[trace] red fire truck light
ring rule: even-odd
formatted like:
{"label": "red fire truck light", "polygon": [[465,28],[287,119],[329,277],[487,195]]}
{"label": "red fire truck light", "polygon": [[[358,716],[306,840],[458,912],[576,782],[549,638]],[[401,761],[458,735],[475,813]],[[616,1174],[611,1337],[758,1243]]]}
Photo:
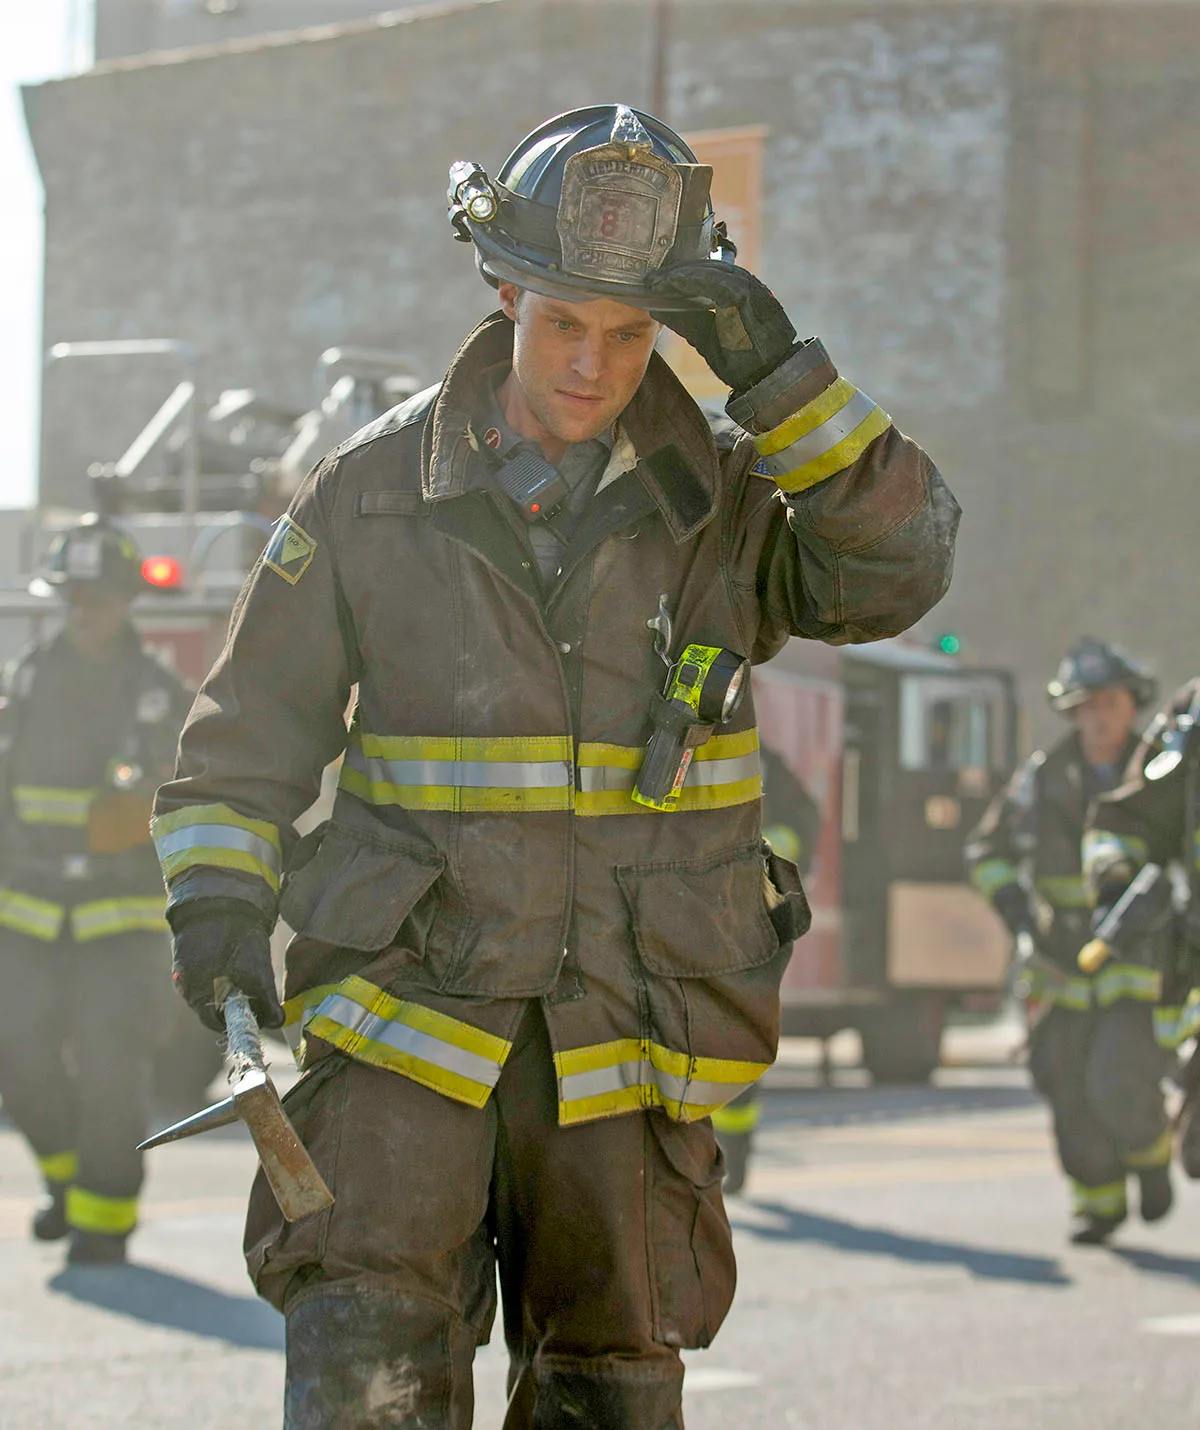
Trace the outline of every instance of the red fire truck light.
{"label": "red fire truck light", "polygon": [[152,586],[162,589],[179,587],[182,579],[182,570],[180,562],[175,557],[165,556],[152,556],[145,559],[142,564],[142,575],[146,582]]}

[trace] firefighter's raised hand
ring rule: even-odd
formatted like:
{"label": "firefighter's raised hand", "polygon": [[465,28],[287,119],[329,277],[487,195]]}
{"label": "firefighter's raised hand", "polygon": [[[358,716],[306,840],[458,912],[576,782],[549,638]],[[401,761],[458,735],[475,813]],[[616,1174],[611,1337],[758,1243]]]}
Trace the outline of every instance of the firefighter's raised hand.
{"label": "firefighter's raised hand", "polygon": [[218,1032],[223,1030],[223,1020],[217,1006],[214,986],[216,979],[224,977],[247,995],[259,1025],[271,1029],[283,1025],[284,1013],[277,994],[270,950],[270,927],[264,915],[250,902],[228,898],[199,898],[177,905],[167,912],[174,936],[173,975],[175,986],[206,1027]]}
{"label": "firefighter's raised hand", "polygon": [[646,282],[652,290],[679,297],[703,299],[709,306],[709,311],[656,312],[653,316],[674,330],[699,352],[716,376],[732,388],[735,394],[743,393],[770,374],[793,351],[797,334],[785,311],[764,283],[744,268],[712,260],[694,260],[654,273]]}

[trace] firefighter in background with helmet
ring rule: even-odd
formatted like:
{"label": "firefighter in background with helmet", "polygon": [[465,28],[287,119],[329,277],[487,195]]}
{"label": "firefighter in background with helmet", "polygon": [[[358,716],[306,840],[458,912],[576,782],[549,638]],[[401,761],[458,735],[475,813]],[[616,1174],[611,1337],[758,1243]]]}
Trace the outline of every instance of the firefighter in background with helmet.
{"label": "firefighter in background with helmet", "polygon": [[173,764],[177,735],[192,696],[160,663],[144,652],[129,619],[132,602],[146,586],[134,541],[95,516],[56,539],[32,593],[60,596],[66,608],[61,631],[22,653],[4,672],[0,740],[3,756],[3,803],[0,809],[0,977],[11,1011],[0,1046],[0,1092],[6,1112],[31,1145],[46,1182],[46,1199],[34,1218],[33,1236],[48,1241],[69,1237],[68,1260],[77,1263],[120,1262],[135,1221],[143,1166],[135,1148],[149,1124],[154,1038],[162,1010],[160,988],[167,957],[162,884],[147,828],[153,789]]}
{"label": "firefighter in background with helmet", "polygon": [[1115,964],[1091,978],[1081,973],[1076,959],[1091,935],[1091,907],[1083,876],[1081,845],[1087,811],[1095,798],[1119,785],[1138,744],[1134,721],[1154,697],[1155,683],[1139,665],[1111,645],[1085,637],[1067,654],[1047,689],[1051,705],[1070,720],[1073,729],[1051,751],[1034,753],[988,810],[967,843],[966,856],[972,885],[994,906],[1021,946],[1037,951],[1025,973],[1040,1016],[1031,1033],[1030,1065],[1034,1083],[1051,1105],[1060,1163],[1072,1183],[1075,1221],[1069,1239],[1083,1245],[1103,1243],[1127,1215],[1126,1178],[1133,1172],[1140,1183],[1139,1212],[1146,1222],[1163,1218],[1173,1205],[1169,1169],[1170,1145],[1159,1083],[1165,1064],[1151,1032],[1152,1006],[1158,996],[1158,982],[1148,971]]}
{"label": "firefighter in background with helmet", "polygon": [[[781,754],[764,746],[760,746],[763,792],[763,835],[774,851],[795,864],[800,877],[807,878],[815,855],[821,822],[820,806],[803,783],[792,771]],[[727,1195],[739,1193],[744,1185],[753,1148],[754,1135],[762,1114],[761,1096],[757,1084],[728,1104],[713,1113],[712,1120],[726,1163],[724,1190]]]}
{"label": "firefighter in background with helmet", "polygon": [[[296,934],[287,952],[284,992],[307,1074],[289,1096],[289,1113],[337,1201],[332,1210],[286,1225],[261,1177],[251,1194],[245,1248],[256,1287],[287,1319],[286,1425],[292,1430],[394,1424],[464,1427],[471,1422],[473,1358],[493,1320],[498,1261],[511,1366],[507,1427],[681,1426],[682,1348],[709,1344],[733,1297],[734,1264],[710,1114],[759,1078],[776,1054],[782,969],[808,915],[793,865],[762,853],[758,745],[746,662],[769,659],[792,634],[842,643],[899,632],[942,596],[950,576],[957,508],[928,457],[835,369],[819,340],[801,341],[772,293],[733,258],[708,202],[711,173],[665,124],[622,105],[598,105],[552,119],[521,143],[494,180],[474,162],[452,167],[449,214],[501,304],[464,342],[443,381],[364,428],[317,465],[277,528],[236,609],[228,641],[186,724],[176,779],[159,791],[154,827],[168,881],[177,986],[203,1019],[219,1027],[215,979],[243,988],[264,1023],[282,1022],[267,945],[277,910]],[[654,349],[663,321],[681,332],[735,392],[727,408],[741,428],[720,438]],[[298,844],[292,822],[313,802],[324,766],[346,750],[332,821]]]}

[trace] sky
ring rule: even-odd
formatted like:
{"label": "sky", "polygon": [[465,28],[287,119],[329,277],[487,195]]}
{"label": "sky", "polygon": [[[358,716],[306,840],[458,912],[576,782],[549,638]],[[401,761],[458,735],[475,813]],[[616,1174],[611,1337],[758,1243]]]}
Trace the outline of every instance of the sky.
{"label": "sky", "polygon": [[0,507],[25,507],[34,504],[36,490],[38,401],[41,345],[42,189],[28,141],[18,86],[59,75],[79,66],[79,53],[72,51],[83,16],[85,0],[38,0],[31,4],[0,3],[0,210],[4,214],[0,227]]}

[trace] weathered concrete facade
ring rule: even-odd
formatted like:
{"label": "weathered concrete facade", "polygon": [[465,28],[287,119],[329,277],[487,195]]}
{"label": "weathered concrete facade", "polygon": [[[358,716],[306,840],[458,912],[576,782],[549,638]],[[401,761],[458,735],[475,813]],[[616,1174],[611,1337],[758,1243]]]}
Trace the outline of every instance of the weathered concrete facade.
{"label": "weathered concrete facade", "polygon": [[[1037,735],[1055,732],[1038,690],[1066,643],[1084,630],[1120,640],[1155,661],[1168,682],[1200,666],[1200,626],[1194,616],[1197,563],[1195,349],[1200,289],[1200,3],[798,3],[794,0],[674,0],[666,116],[683,131],[767,124],[763,271],[803,330],[821,332],[838,362],[932,450],[966,507],[957,581],[928,628],[959,631],[971,656],[1020,670]],[[496,165],[520,134],[553,111],[617,96],[646,104],[652,88],[652,0],[507,0],[442,6],[301,38],[122,63],[27,91],[27,113],[47,191],[46,340],[179,335],[201,348],[210,386],[255,385],[274,397],[307,405],[316,355],[333,342],[408,350],[434,378],[489,297],[441,218],[447,164],[458,156]],[[86,462],[115,456],[171,380],[130,364],[118,371],[52,370],[44,400],[43,490],[47,501],[79,501]]]}

